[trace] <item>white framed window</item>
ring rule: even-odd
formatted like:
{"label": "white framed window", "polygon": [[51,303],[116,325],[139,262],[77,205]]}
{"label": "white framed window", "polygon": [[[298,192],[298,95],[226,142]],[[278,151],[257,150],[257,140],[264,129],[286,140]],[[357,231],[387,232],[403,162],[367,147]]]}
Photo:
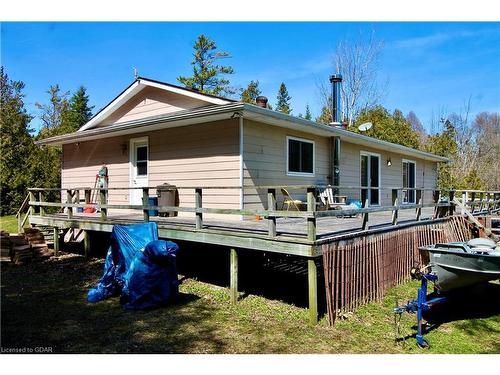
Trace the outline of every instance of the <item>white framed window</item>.
{"label": "white framed window", "polygon": [[405,189],[415,189],[416,185],[416,162],[412,160],[402,159],[402,170],[403,188],[403,204],[412,204],[416,203],[416,190],[404,190]]}
{"label": "white framed window", "polygon": [[314,141],[290,136],[286,136],[287,148],[287,175],[292,176],[306,176],[310,177],[315,175],[315,145]]}
{"label": "white framed window", "polygon": [[367,199],[370,206],[379,206],[381,193],[379,188],[381,187],[381,166],[380,162],[381,158],[380,154],[364,151],[360,151],[360,180],[362,189],[361,190],[361,197],[363,205]]}

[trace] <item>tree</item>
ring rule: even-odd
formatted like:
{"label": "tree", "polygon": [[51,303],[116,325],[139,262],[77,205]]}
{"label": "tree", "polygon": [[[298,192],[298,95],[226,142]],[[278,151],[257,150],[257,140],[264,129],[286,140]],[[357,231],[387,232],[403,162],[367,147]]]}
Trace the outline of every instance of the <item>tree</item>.
{"label": "tree", "polygon": [[413,131],[417,133],[419,137],[419,142],[422,148],[425,144],[427,140],[427,135],[423,125],[417,116],[413,111],[410,111],[406,117],[406,121],[410,124],[413,130]]}
{"label": "tree", "polygon": [[[330,125],[332,122],[332,116],[331,109],[331,105],[326,105],[322,107],[320,116],[318,116],[315,120],[316,122],[321,124]],[[331,104],[331,100],[330,98],[330,102]]]}
{"label": "tree", "polygon": [[261,95],[261,91],[259,87],[259,81],[254,81],[252,80],[248,85],[246,89],[242,90],[241,89],[240,100],[245,103],[255,104],[256,102],[256,98]]}
{"label": "tree", "polygon": [[14,213],[21,204],[26,193],[26,189],[29,182],[29,175],[26,171],[26,161],[32,152],[34,148],[33,142],[31,138],[29,124],[32,118],[27,112],[24,105],[24,97],[23,90],[25,86],[23,82],[10,80],[2,65],[0,68],[0,130],[0,184],[1,188],[0,205],[0,216],[8,214]]}
{"label": "tree", "polygon": [[90,120],[92,116],[92,110],[95,106],[89,106],[89,97],[84,86],[80,86],[76,92],[72,96],[69,101],[68,110],[62,114],[61,129],[57,132],[60,134],[64,134],[74,132],[76,131]]}
{"label": "tree", "polygon": [[285,83],[282,82],[279,89],[277,97],[277,102],[275,110],[286,114],[290,114],[292,111],[290,105],[291,96],[290,96],[286,87]]}
{"label": "tree", "polygon": [[221,77],[223,75],[234,74],[233,67],[219,65],[215,64],[218,59],[231,57],[227,52],[217,51],[216,43],[208,37],[202,34],[198,38],[193,47],[195,51],[193,60],[191,64],[193,67],[193,75],[189,77],[180,76],[176,79],[186,87],[198,90],[203,93],[214,95],[230,95],[234,94],[234,90],[229,87],[229,80]]}
{"label": "tree", "polygon": [[69,108],[69,103],[67,99],[69,91],[62,93],[58,84],[52,86],[46,91],[49,95],[49,103],[43,104],[38,102],[34,105],[41,111],[40,118],[42,120],[43,126],[37,138],[44,138],[49,136],[58,135],[61,129],[63,119],[66,115]]}
{"label": "tree", "polygon": [[401,111],[397,109],[394,111],[392,115],[384,107],[379,105],[371,109],[364,109],[356,119],[352,128],[353,132],[361,133],[356,127],[364,123],[369,122],[373,124],[372,128],[362,133],[363,134],[386,141],[414,148],[418,148],[419,145],[418,136],[413,130]]}
{"label": "tree", "polygon": [[308,103],[306,106],[305,116],[303,117],[307,120],[311,120],[312,118],[312,116],[309,105]]}
{"label": "tree", "polygon": [[485,188],[492,190],[500,190],[500,117],[498,113],[481,112],[477,115],[472,125],[475,135],[475,140],[477,144],[477,153],[478,165],[476,169],[478,177],[484,182]]}
{"label": "tree", "polygon": [[[383,48],[383,42],[376,39],[373,32],[367,40],[361,39],[356,40],[350,39],[345,39],[339,42],[335,51],[334,64],[336,71],[342,75],[343,80],[341,86],[341,109],[350,129],[361,111],[375,106],[383,95],[385,89],[380,86],[377,78],[379,57]],[[323,83],[318,85],[319,92],[323,102],[323,106],[328,107],[328,101],[331,96],[331,89],[329,85]]]}

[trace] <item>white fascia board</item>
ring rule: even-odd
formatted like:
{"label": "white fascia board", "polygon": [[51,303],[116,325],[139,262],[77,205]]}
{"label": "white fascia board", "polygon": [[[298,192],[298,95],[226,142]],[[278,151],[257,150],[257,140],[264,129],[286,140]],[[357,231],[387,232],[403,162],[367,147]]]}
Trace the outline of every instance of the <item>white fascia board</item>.
{"label": "white fascia board", "polygon": [[77,131],[81,132],[95,127],[98,123],[102,121],[123,105],[127,101],[133,96],[142,90],[145,86],[140,83],[139,81],[135,81],[128,89],[116,98],[110,103],[100,112],[88,122]]}
{"label": "white fascia board", "polygon": [[208,103],[222,105],[231,103],[231,101],[213,97],[183,89],[147,80],[148,79],[141,79],[139,81],[145,85],[157,88],[174,93],[185,96],[200,100]]}

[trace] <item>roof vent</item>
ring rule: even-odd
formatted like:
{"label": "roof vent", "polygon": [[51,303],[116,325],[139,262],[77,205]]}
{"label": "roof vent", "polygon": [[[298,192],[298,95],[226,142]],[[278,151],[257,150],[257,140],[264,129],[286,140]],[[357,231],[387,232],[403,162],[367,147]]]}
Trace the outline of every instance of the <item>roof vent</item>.
{"label": "roof vent", "polygon": [[256,105],[263,108],[267,108],[268,98],[264,96],[258,96],[256,99]]}

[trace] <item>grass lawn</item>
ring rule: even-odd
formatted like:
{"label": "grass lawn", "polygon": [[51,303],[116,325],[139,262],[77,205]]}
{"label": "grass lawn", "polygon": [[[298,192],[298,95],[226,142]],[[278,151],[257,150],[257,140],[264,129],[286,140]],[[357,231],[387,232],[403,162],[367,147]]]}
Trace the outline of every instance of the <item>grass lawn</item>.
{"label": "grass lawn", "polygon": [[17,220],[15,216],[16,215],[8,215],[4,216],[0,216],[0,229],[6,231],[10,233],[17,233],[18,229],[17,228]]}
{"label": "grass lawn", "polygon": [[[170,307],[148,311],[129,312],[122,309],[117,297],[95,304],[86,303],[86,292],[96,283],[103,269],[103,259],[94,259],[87,262],[79,255],[66,255],[40,263],[20,266],[1,264],[1,335],[2,347],[51,347],[54,352],[93,353],[159,352],[166,353],[500,353],[500,284],[490,283],[461,294],[462,298],[451,304],[451,311],[441,311],[441,318],[434,319],[437,326],[426,335],[432,347],[425,350],[419,349],[411,338],[399,344],[395,343],[392,311],[396,297],[402,302],[414,297],[418,283],[414,281],[392,289],[383,302],[367,305],[330,327],[324,317],[317,326],[309,326],[307,309],[254,295],[247,295],[234,306],[230,304],[228,289],[192,279],[185,279],[180,288],[180,300]],[[406,315],[401,322],[403,333],[411,334],[415,319],[414,315]]]}

